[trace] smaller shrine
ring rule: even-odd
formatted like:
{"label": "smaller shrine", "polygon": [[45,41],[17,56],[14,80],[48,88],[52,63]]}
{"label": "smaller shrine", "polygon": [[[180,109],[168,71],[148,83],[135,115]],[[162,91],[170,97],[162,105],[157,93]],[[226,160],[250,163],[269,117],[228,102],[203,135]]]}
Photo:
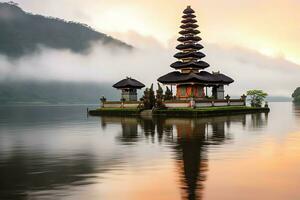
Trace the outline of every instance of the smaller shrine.
{"label": "smaller shrine", "polygon": [[140,89],[144,88],[145,86],[144,84],[136,80],[131,78],[132,77],[126,77],[128,78],[124,79],[113,85],[113,87],[122,91],[121,93],[121,97],[122,101],[137,101],[137,90]]}

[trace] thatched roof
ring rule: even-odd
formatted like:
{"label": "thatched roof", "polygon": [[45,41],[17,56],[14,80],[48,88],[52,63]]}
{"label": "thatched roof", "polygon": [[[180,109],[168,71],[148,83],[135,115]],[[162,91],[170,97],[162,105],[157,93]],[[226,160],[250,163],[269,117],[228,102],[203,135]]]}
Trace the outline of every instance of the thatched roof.
{"label": "thatched roof", "polygon": [[187,8],[182,12],[185,14],[191,14],[196,12],[190,7],[192,6],[187,6]]}
{"label": "thatched roof", "polygon": [[188,23],[186,24],[184,24],[179,27],[182,29],[194,29],[200,27],[196,24]]}
{"label": "thatched roof", "polygon": [[205,48],[200,44],[179,44],[176,48],[176,49],[181,50],[191,49],[195,50],[199,50]]}
{"label": "thatched roof", "polygon": [[191,29],[186,29],[188,30],[183,30],[178,33],[182,35],[191,34],[196,35],[200,33],[200,31],[199,30]]}
{"label": "thatched roof", "polygon": [[194,61],[190,62],[186,62],[178,61],[172,64],[171,65],[172,68],[177,69],[189,68],[200,69],[204,69],[210,66],[209,64],[205,62],[200,60],[201,61],[192,62]]}
{"label": "thatched roof", "polygon": [[167,84],[189,83],[192,83],[190,82],[206,85],[227,85],[233,83],[234,81],[233,79],[223,74],[219,73],[214,73],[212,74],[208,72],[204,71],[202,71],[198,73],[194,73],[192,72],[187,74],[181,73],[177,71],[174,71],[159,78],[158,80],[160,83]]}
{"label": "thatched roof", "polygon": [[197,17],[193,14],[186,14],[181,17],[185,19],[191,18],[195,18]]}
{"label": "thatched roof", "polygon": [[188,23],[197,23],[197,20],[190,18],[188,18],[183,20],[180,22],[185,24]]}
{"label": "thatched roof", "polygon": [[129,77],[125,78],[127,79],[124,79],[113,85],[114,88],[121,89],[129,88],[136,89],[140,89],[146,86],[142,83],[136,80]]}
{"label": "thatched roof", "polygon": [[205,57],[205,54],[201,52],[188,52],[186,53],[182,52],[178,52],[180,53],[176,53],[174,56],[174,57],[179,59],[190,58],[195,58],[200,59]]}
{"label": "thatched roof", "polygon": [[202,40],[203,39],[197,36],[186,36],[184,37],[179,37],[177,40],[180,42],[185,42],[190,41],[196,43],[194,42],[198,42]]}

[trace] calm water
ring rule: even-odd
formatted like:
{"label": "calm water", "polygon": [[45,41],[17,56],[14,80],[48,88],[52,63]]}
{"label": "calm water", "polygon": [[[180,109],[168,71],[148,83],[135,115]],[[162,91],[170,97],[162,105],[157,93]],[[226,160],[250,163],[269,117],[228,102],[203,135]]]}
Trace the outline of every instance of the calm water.
{"label": "calm water", "polygon": [[177,200],[181,199],[238,200],[268,199],[277,200],[300,200],[300,108],[290,103],[274,103],[270,105],[272,110],[269,115],[263,114],[229,116],[197,119],[181,118],[171,118],[151,119],[116,117],[86,117],[86,106],[70,106],[0,107],[0,200],[21,199],[120,200]]}

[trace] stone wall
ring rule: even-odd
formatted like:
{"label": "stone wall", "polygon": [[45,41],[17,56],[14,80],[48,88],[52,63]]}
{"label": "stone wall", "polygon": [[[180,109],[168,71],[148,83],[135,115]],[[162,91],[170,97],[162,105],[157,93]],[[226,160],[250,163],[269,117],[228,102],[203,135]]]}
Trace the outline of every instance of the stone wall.
{"label": "stone wall", "polygon": [[[238,99],[231,99],[229,100],[195,100],[197,101],[191,100],[178,100],[164,101],[164,104],[166,108],[185,108],[194,107],[198,108],[211,107],[235,106],[242,106],[246,105],[244,100]],[[143,102],[139,101],[127,101],[123,102],[119,101],[107,101],[102,104],[103,109],[104,108],[138,108],[138,107],[143,105]]]}
{"label": "stone wall", "polygon": [[122,101],[107,101],[102,104],[102,108],[139,108],[137,107],[143,103],[139,101],[120,102]]}
{"label": "stone wall", "polygon": [[171,101],[165,101],[164,103],[165,107],[170,108],[184,108],[191,107],[190,103],[192,103],[188,100],[175,100]]}

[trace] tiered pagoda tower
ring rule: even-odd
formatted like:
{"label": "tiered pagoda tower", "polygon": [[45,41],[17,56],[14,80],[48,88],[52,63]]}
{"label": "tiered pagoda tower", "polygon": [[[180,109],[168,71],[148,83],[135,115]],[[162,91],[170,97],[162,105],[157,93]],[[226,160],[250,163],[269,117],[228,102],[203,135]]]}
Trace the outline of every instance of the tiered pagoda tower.
{"label": "tiered pagoda tower", "polygon": [[199,43],[202,39],[199,37],[200,31],[196,29],[198,28],[195,12],[189,5],[183,12],[181,29],[182,29],[179,33],[181,36],[177,39],[181,43],[175,48],[181,51],[177,53],[173,56],[179,60],[170,66],[176,70],[177,70],[159,78],[158,81],[163,84],[176,85],[177,90],[176,97],[178,99],[187,99],[192,97],[196,99],[203,99],[207,95],[204,90],[205,87],[213,87],[212,91],[214,99],[224,99],[224,85],[228,85],[235,81],[231,78],[224,75],[220,73],[210,73],[203,70],[210,66],[209,64],[202,60],[206,55],[200,51],[204,47]]}
{"label": "tiered pagoda tower", "polygon": [[195,23],[197,23],[196,16],[193,14],[194,10],[189,6],[184,12],[182,23],[180,27],[182,30],[178,33],[182,36],[177,39],[181,43],[175,48],[181,51],[173,56],[179,60],[171,65],[171,67],[177,70],[179,69],[184,73],[197,72],[201,69],[205,69],[205,68],[209,67],[209,64],[201,60],[206,55],[199,51],[204,47],[198,42],[202,40],[198,35],[201,32],[196,28],[200,27]]}

